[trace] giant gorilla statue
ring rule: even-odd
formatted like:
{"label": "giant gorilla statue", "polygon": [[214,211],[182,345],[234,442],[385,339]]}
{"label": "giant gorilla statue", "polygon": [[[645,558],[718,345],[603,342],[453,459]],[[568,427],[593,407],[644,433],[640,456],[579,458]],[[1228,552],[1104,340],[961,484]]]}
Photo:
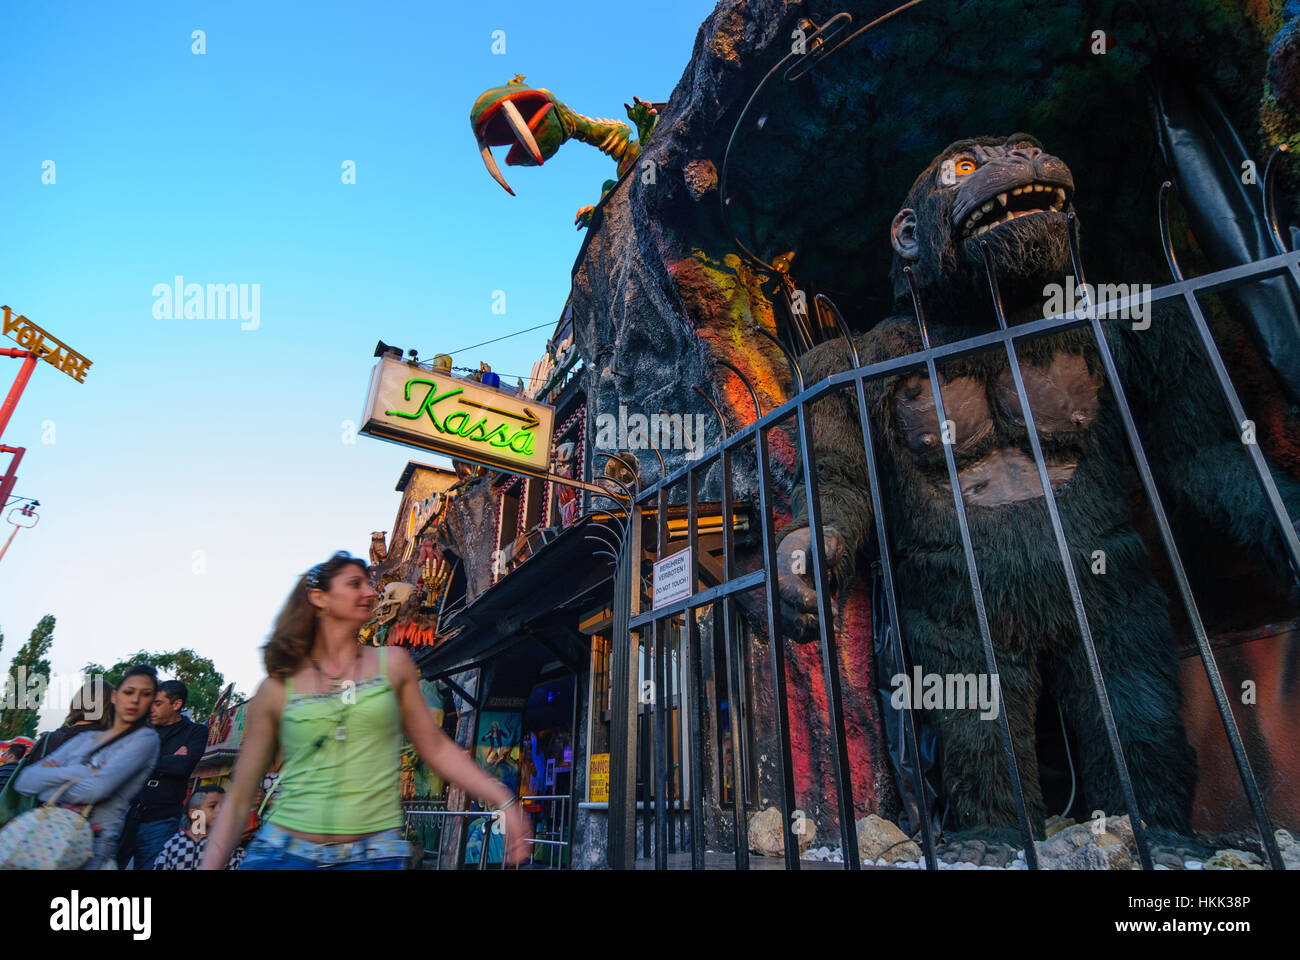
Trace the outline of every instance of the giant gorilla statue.
{"label": "giant gorilla statue", "polygon": [[[925,373],[905,372],[867,382],[867,399],[878,451],[900,602],[901,630],[915,668],[941,675],[983,673],[986,668],[942,445],[952,443],[997,661],[1001,694],[1034,831],[1041,838],[1045,812],[1035,750],[1036,709],[1044,692],[1056,701],[1075,740],[1086,807],[1122,815],[1126,807],[1005,351],[997,347],[939,363],[947,430],[940,426]],[[1188,834],[1197,760],[1184,735],[1168,598],[1155,580],[1126,489],[1126,446],[1120,418],[1088,326],[1016,343],[1023,378],[1140,811],[1147,824]],[[996,328],[981,245],[989,245],[1010,326],[1044,317],[1045,290],[1071,273],[1067,220],[1076,184],[1066,164],[1027,135],[960,140],[941,152],[918,178],[891,226],[894,295],[909,304],[908,266],[916,277],[932,346]],[[1283,543],[1228,417],[1206,416],[1218,393],[1186,317],[1156,314],[1147,330],[1112,324],[1107,329],[1122,381],[1142,421],[1159,424],[1143,438],[1168,511],[1218,528],[1277,570],[1287,570]],[[874,545],[875,531],[857,403],[850,390],[820,399],[811,414],[831,586],[838,588],[853,576],[859,552]],[[975,709],[931,709],[924,712],[941,742],[944,789],[959,832],[1015,839],[1016,811],[997,721]],[[781,540],[778,557],[782,596],[803,637],[817,624],[815,595],[795,556],[811,546],[802,494],[796,490],[797,514]],[[855,338],[864,365],[922,349],[911,307]],[[830,340],[801,360],[809,384],[851,366],[847,344]],[[1300,485],[1275,469],[1274,477],[1291,516],[1300,516]]]}

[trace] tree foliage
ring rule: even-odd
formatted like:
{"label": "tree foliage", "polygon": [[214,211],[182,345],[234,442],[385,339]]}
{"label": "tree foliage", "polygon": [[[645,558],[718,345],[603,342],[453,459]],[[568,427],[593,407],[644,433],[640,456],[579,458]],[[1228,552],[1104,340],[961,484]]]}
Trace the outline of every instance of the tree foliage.
{"label": "tree foliage", "polygon": [[[49,682],[51,666],[47,656],[53,641],[55,616],[46,614],[38,623],[23,646],[19,648],[10,665],[4,688],[3,709],[0,713],[0,740],[7,740],[19,736],[35,737],[39,720],[38,714],[45,697],[45,686]],[[41,677],[41,681],[33,682],[34,677]],[[0,635],[0,645],[4,636]]]}
{"label": "tree foliage", "polygon": [[[87,675],[102,674],[109,683],[116,685],[130,666],[143,663],[155,667],[159,672],[161,680],[176,679],[185,683],[189,691],[189,699],[186,705],[194,722],[206,723],[226,683],[224,675],[216,669],[213,661],[188,648],[174,651],[150,653],[142,650],[109,667],[89,662],[83,670]],[[231,704],[242,702],[244,698],[236,692],[232,692]]]}

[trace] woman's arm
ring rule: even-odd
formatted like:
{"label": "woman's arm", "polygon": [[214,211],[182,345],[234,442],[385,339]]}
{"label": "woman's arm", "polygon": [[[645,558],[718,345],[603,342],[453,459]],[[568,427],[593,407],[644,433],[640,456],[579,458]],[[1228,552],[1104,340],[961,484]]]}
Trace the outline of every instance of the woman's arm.
{"label": "woman's arm", "polygon": [[[428,766],[453,784],[486,804],[498,806],[512,799],[513,795],[503,784],[489,776],[437,727],[420,691],[418,671],[405,649],[389,646],[388,651],[388,669],[390,680],[398,696],[402,724],[407,737]],[[519,862],[527,857],[530,828],[517,803],[505,811],[507,847],[505,858],[507,863]]]}
{"label": "woman's arm", "polygon": [[60,795],[59,802],[72,804],[95,803],[113,795],[121,786],[151,767],[157,760],[160,742],[154,730],[146,729],[128,734],[120,743],[106,748],[102,753],[103,766],[92,767],[79,759],[63,764],[56,750],[55,766],[35,765],[20,773],[21,783],[15,783],[15,789],[26,794],[39,794],[72,781],[72,785]]}
{"label": "woman's arm", "polygon": [[284,683],[278,679],[269,677],[263,680],[248,707],[242,744],[225,799],[210,832],[199,869],[222,870],[244,830],[256,790],[272,761],[278,747],[279,724],[286,697]]}
{"label": "woman's arm", "polygon": [[157,761],[160,750],[160,738],[151,728],[129,734],[121,743],[104,749],[104,764],[84,776],[65,791],[60,798],[61,802],[77,804],[98,802],[112,796],[124,785],[137,778],[140,782],[136,786],[142,786],[144,777]]}

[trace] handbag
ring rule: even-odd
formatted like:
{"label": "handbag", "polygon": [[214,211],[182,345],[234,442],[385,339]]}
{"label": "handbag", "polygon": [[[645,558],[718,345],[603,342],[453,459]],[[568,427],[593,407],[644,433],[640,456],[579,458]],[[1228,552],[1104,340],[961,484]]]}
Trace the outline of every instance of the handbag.
{"label": "handbag", "polygon": [[93,804],[87,805],[81,813],[57,805],[58,798],[77,780],[66,782],[44,805],[15,818],[0,831],[0,869],[25,870],[56,870],[81,868],[93,855],[94,836],[89,817]]}

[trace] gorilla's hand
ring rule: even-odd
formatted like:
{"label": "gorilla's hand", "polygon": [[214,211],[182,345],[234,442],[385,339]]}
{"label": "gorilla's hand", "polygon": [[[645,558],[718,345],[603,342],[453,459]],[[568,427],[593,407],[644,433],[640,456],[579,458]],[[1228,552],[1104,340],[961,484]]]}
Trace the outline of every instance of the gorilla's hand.
{"label": "gorilla's hand", "polygon": [[[818,639],[818,618],[817,597],[813,577],[812,547],[809,527],[802,527],[791,531],[781,540],[777,550],[777,570],[782,618],[794,641],[801,643]],[[823,526],[823,541],[829,570],[834,568],[840,556],[841,540],[834,528]]]}

